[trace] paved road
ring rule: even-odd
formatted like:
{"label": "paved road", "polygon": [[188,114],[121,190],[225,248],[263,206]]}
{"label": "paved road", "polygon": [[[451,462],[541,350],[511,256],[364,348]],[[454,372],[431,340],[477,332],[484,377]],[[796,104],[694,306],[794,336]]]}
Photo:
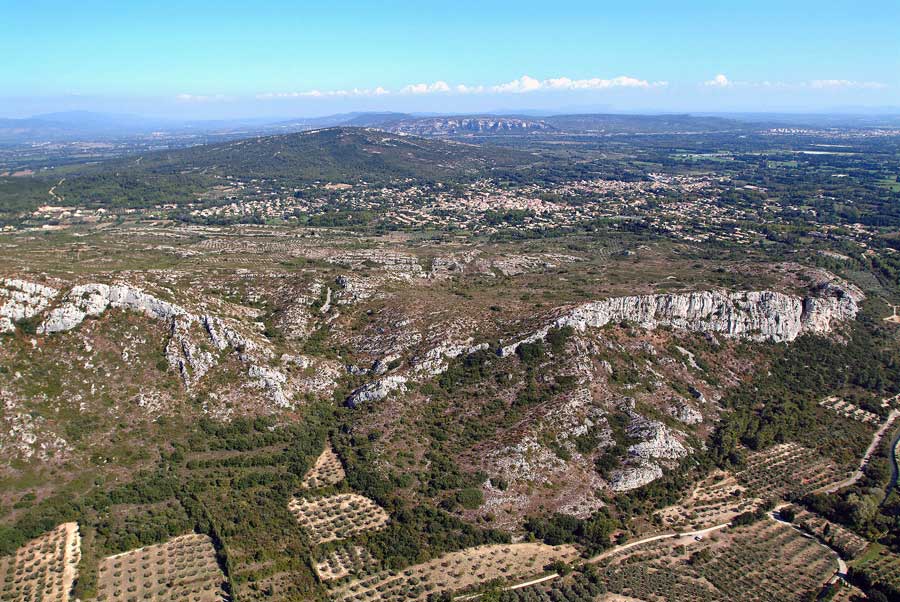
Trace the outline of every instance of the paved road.
{"label": "paved road", "polygon": [[890,413],[883,424],[873,436],[873,439],[865,453],[858,467],[850,477],[832,485],[824,490],[827,493],[833,493],[839,490],[853,485],[863,477],[863,472],[871,457],[875,452],[883,437],[893,423],[900,415],[900,410],[894,409]]}

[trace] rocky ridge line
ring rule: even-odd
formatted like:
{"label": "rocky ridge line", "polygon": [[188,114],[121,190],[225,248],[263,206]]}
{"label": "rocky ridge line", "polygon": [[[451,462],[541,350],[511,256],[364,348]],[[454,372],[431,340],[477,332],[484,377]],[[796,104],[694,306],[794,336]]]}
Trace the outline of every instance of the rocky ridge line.
{"label": "rocky ridge line", "polygon": [[717,290],[682,293],[616,297],[588,303],[573,308],[533,334],[502,348],[500,354],[505,357],[515,352],[519,345],[544,339],[551,328],[571,327],[580,332],[612,323],[629,322],[648,330],[662,326],[761,342],[789,342],[806,333],[824,334],[832,331],[836,325],[855,318],[864,295],[857,287],[843,282],[824,282],[816,286],[807,296],[803,297],[768,290],[733,292]]}

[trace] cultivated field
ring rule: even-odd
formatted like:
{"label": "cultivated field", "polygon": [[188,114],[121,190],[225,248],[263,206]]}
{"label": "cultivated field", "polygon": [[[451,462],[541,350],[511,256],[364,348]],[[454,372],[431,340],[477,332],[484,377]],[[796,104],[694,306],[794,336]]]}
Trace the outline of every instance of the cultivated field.
{"label": "cultivated field", "polygon": [[865,573],[873,585],[886,584],[896,590],[900,590],[900,556],[891,552],[879,545],[874,545],[868,552],[852,563],[852,567]]}
{"label": "cultivated field", "polygon": [[878,415],[863,409],[851,403],[833,396],[831,396],[819,402],[820,406],[830,409],[842,416],[849,419],[857,420],[864,423],[874,425],[880,423],[881,419]]}
{"label": "cultivated field", "polygon": [[376,571],[380,565],[367,549],[356,545],[348,545],[335,549],[315,565],[317,574],[322,581],[334,581],[352,575],[359,575],[370,574]]}
{"label": "cultivated field", "polygon": [[839,550],[849,558],[854,558],[863,553],[870,543],[866,539],[839,525],[835,524],[820,516],[795,507],[795,516],[794,523],[803,529],[829,544],[829,546]]}
{"label": "cultivated field", "polygon": [[20,547],[16,555],[0,558],[0,599],[4,602],[65,602],[69,600],[76,574],[76,568],[81,558],[79,529],[77,523],[66,523]]}
{"label": "cultivated field", "polygon": [[314,466],[305,476],[301,485],[304,489],[314,489],[338,483],[344,479],[346,475],[342,465],[340,461],[329,444],[323,452],[318,458]]}
{"label": "cultivated field", "polygon": [[837,569],[836,557],[832,552],[788,526],[773,520],[764,520],[749,526],[723,531],[698,541],[687,538],[659,540],[607,558],[601,572],[601,580],[611,593],[646,602],[663,602],[671,600],[698,602],[773,602],[798,601],[810,592],[818,592]]}
{"label": "cultivated field", "polygon": [[212,541],[207,535],[189,534],[174,538],[166,543],[141,548],[106,558],[100,562],[99,569],[97,602],[138,602],[146,600],[180,602],[216,602],[228,599],[224,589],[225,578],[218,563]]}
{"label": "cultivated field", "polygon": [[570,562],[578,557],[577,551],[571,546],[550,546],[539,543],[522,543],[518,544],[481,546],[451,553],[425,563],[409,567],[398,574],[383,572],[350,583],[334,590],[333,597],[334,601],[423,600],[431,593],[445,591],[458,591],[496,580],[510,582],[540,575],[546,565],[556,561]]}
{"label": "cultivated field", "polygon": [[313,499],[293,498],[289,503],[289,509],[294,515],[302,527],[308,531],[314,543],[318,544],[333,540],[343,539],[360,532],[381,528],[387,523],[389,518],[386,512],[372,500],[357,494],[340,494]]}
{"label": "cultivated field", "polygon": [[782,498],[788,493],[805,494],[822,488],[830,484],[841,480],[845,475],[834,463],[816,451],[794,443],[786,443],[773,446],[763,451],[748,454],[744,468],[735,474],[737,481],[748,489],[751,494],[761,498]]}
{"label": "cultivated field", "polygon": [[665,508],[657,513],[666,528],[691,528],[698,529],[727,522],[740,513],[754,509],[761,500],[745,497],[745,490],[730,473],[716,472],[699,483],[679,504]]}

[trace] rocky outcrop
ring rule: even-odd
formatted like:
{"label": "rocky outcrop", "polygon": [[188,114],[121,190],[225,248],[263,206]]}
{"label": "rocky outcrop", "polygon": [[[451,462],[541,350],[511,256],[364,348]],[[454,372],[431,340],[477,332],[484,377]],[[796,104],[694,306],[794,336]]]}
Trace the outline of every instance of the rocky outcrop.
{"label": "rocky outcrop", "polygon": [[68,331],[78,327],[87,317],[98,317],[111,308],[137,312],[153,319],[169,322],[170,331],[165,350],[165,357],[170,366],[177,371],[186,387],[191,388],[211,369],[218,364],[219,359],[215,352],[208,350],[210,344],[218,353],[230,349],[247,368],[251,384],[264,390],[272,401],[279,407],[289,407],[290,401],[284,389],[287,378],[277,370],[263,366],[273,354],[243,334],[227,320],[207,314],[194,313],[175,303],[160,298],[128,284],[114,284],[90,283],[72,287],[60,304],[49,312],[38,328],[38,333],[48,335]]}
{"label": "rocky outcrop", "polygon": [[703,416],[700,411],[688,404],[682,401],[683,402],[677,402],[672,405],[667,407],[667,413],[674,418],[685,424],[689,425],[700,424],[703,420]]}
{"label": "rocky outcrop", "polygon": [[652,420],[638,414],[633,414],[626,432],[630,438],[640,441],[628,447],[627,453],[629,457],[643,460],[660,459],[673,460],[683,458],[689,453],[676,436],[674,432],[659,421]]}
{"label": "rocky outcrop", "polygon": [[286,376],[277,370],[257,365],[251,365],[248,371],[249,377],[254,380],[256,386],[265,390],[270,398],[281,408],[289,408],[291,405],[290,401],[286,396],[283,388],[286,383]]}
{"label": "rocky outcrop", "polygon": [[39,333],[48,334],[70,330],[80,325],[87,316],[97,317],[110,307],[137,311],[156,319],[173,319],[177,316],[187,315],[187,311],[176,305],[160,299],[141,290],[127,285],[111,285],[93,283],[73,287],[65,297],[65,302],[52,310],[47,318],[38,328]]}
{"label": "rocky outcrop", "polygon": [[388,376],[379,380],[367,384],[355,390],[347,399],[345,403],[349,408],[356,408],[364,404],[384,399],[391,393],[395,391],[404,391],[407,380],[404,376]]}
{"label": "rocky outcrop", "polygon": [[426,273],[415,256],[396,252],[372,249],[348,252],[326,258],[327,262],[356,270],[361,270],[372,267],[378,267],[394,277],[406,279],[423,277]]}
{"label": "rocky outcrop", "polygon": [[14,331],[16,322],[31,318],[43,311],[59,293],[57,289],[31,282],[18,279],[5,278],[0,280],[0,333]]}
{"label": "rocky outcrop", "polygon": [[627,491],[641,487],[663,476],[663,471],[661,467],[654,463],[645,461],[630,465],[613,473],[610,484],[611,488],[617,492]]}
{"label": "rocky outcrop", "polygon": [[681,441],[678,433],[657,420],[652,420],[630,409],[631,418],[627,431],[628,437],[635,442],[628,447],[623,467],[613,472],[609,483],[613,491],[626,491],[641,487],[663,476],[663,469],[660,464],[669,464],[688,455],[688,450]]}
{"label": "rocky outcrop", "polygon": [[501,348],[501,354],[505,356],[514,352],[521,343],[543,339],[551,327],[571,327],[578,331],[602,327],[610,323],[628,322],[645,329],[652,329],[661,326],[698,332],[719,334],[729,337],[756,341],[789,342],[806,333],[822,334],[830,332],[840,323],[854,319],[858,311],[858,304],[864,297],[859,289],[849,284],[828,282],[819,285],[804,298],[772,291],[729,292],[718,290],[686,293],[617,297],[580,305],[560,316],[551,324],[525,339]]}
{"label": "rocky outcrop", "polygon": [[410,361],[413,371],[418,374],[434,376],[443,372],[447,369],[449,360],[462,355],[466,355],[489,348],[487,343],[472,345],[473,340],[471,337],[461,343],[447,342],[432,348],[420,355],[413,357]]}

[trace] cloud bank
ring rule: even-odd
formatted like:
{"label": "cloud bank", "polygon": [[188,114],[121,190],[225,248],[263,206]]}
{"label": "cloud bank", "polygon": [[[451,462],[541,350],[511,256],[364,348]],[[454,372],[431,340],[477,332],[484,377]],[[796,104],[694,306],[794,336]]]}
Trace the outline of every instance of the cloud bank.
{"label": "cloud bank", "polygon": [[701,86],[712,88],[730,88],[734,87],[751,88],[811,89],[818,90],[833,90],[862,89],[877,90],[886,88],[887,84],[871,81],[859,81],[843,79],[820,79],[801,82],[755,81],[731,81],[726,75],[719,73],[711,79],[703,82]]}
{"label": "cloud bank", "polygon": [[602,90],[616,88],[629,88],[646,89],[664,87],[669,83],[662,81],[653,82],[628,76],[620,76],[609,79],[599,78],[577,79],[562,77],[540,80],[526,75],[511,81],[488,86],[460,84],[452,85],[442,80],[405,85],[395,92],[382,87],[346,90],[287,92],[258,94],[257,99],[297,98],[306,97],[333,97],[399,95],[457,94],[519,94],[544,91]]}

